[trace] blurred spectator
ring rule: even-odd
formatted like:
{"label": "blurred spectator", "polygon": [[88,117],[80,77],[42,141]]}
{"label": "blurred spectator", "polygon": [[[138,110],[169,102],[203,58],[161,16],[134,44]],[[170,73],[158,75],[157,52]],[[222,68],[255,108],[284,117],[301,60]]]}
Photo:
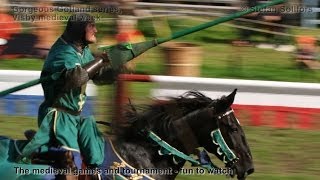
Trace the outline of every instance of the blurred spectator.
{"label": "blurred spectator", "polygon": [[[272,33],[272,32],[279,33],[285,33],[287,29],[280,25],[284,23],[284,16],[280,10],[280,9],[284,7],[284,3],[279,5],[273,6],[263,9],[258,12],[252,13],[244,16],[245,19],[252,20],[256,20],[270,23],[274,23],[279,24],[279,26],[275,25],[267,25],[251,22],[242,21],[238,22],[237,21],[238,25],[251,28],[249,27],[255,26],[252,28],[262,29],[271,32],[269,33],[267,32],[259,33],[246,29],[240,29],[239,32],[240,40],[242,41],[236,43],[243,45],[251,45],[252,37],[254,35],[259,35],[263,37],[263,42],[257,45],[258,48],[273,48],[280,51],[293,51],[295,46],[288,45],[289,39],[285,36]],[[260,4],[266,3],[266,1],[256,0],[246,0],[246,7],[249,8],[256,6]],[[241,4],[238,5],[242,8]]]}
{"label": "blurred spectator", "polygon": [[[119,9],[119,4],[118,0],[101,0],[99,1],[100,3],[96,5],[100,7],[100,8],[104,8],[108,13],[106,15],[108,19],[104,19],[101,21],[96,23],[103,23],[101,30],[99,30],[98,34],[103,34],[103,36],[98,38],[98,42],[96,44],[97,47],[102,46],[108,46],[113,45],[117,43],[115,39],[115,34],[117,33],[116,26],[116,20],[119,14],[121,13]],[[101,52],[99,52],[96,50],[94,50],[98,48],[92,48],[93,53],[95,54],[99,54]],[[95,47],[94,45],[91,47]]]}
{"label": "blurred spectator", "polygon": [[[272,11],[264,11],[260,12],[259,16],[259,20],[266,22],[282,24],[283,20],[283,15],[280,11],[280,7],[281,8],[284,6],[281,4],[279,5],[278,5],[270,7],[270,10]],[[284,39],[283,36],[281,36],[269,33],[265,33],[264,35],[267,39],[266,42],[274,45],[275,44],[283,44]],[[280,32],[284,33],[285,32],[285,28],[279,26],[267,25],[261,25],[262,28],[272,32]]]}
{"label": "blurred spectator", "polygon": [[311,36],[301,36],[296,38],[297,46],[296,59],[299,60],[315,60],[317,59],[316,50],[316,38],[315,38]]}
{"label": "blurred spectator", "polygon": [[[135,17],[136,14],[133,2],[136,2],[138,0],[118,0],[119,4],[119,8],[121,9],[121,14],[118,18],[116,22],[117,26],[117,32],[115,37],[118,43],[126,42],[135,43],[144,41],[144,37],[142,33],[137,28],[137,20]],[[134,72],[136,66],[134,61],[130,61],[124,65],[125,70],[129,72]]]}
{"label": "blurred spectator", "polygon": [[[273,6],[272,6],[264,11],[259,12],[259,20],[266,22],[278,24],[280,25],[261,25],[262,28],[271,32],[280,33],[286,33],[287,29],[283,26],[280,26],[285,23],[284,15],[281,11],[282,8],[284,8],[285,4],[281,4]],[[290,41],[290,40],[287,36],[269,33],[265,33],[263,34],[266,39],[266,41],[264,41],[268,44],[261,44],[256,47],[267,48],[273,48],[278,51],[286,51],[290,52],[294,50],[296,48],[292,45],[288,45]]]}
{"label": "blurred spectator", "polygon": [[[137,17],[136,19],[137,12],[134,7],[133,2],[135,2],[138,0],[102,0],[101,3],[106,8],[118,8],[116,12],[110,12],[110,15],[116,19],[114,23],[116,27],[113,32],[109,32],[112,36],[104,35],[100,41],[99,44],[104,46],[109,45],[120,43],[125,43],[127,42],[132,43],[143,42],[145,39],[143,33],[137,28],[138,22]],[[123,70],[129,72],[134,72],[136,66],[134,60],[126,63]]]}
{"label": "blurred spectator", "polygon": [[[37,42],[35,45],[36,51],[36,55],[40,57],[41,58],[45,58],[49,50],[57,38],[61,33],[62,29],[61,28],[61,22],[57,20],[50,20],[52,19],[50,18],[55,16],[54,12],[47,11],[43,11],[36,14],[38,16],[38,20],[33,23],[34,30],[33,28],[33,34],[37,36]],[[43,1],[35,5],[39,8],[48,9],[52,6],[52,3]]]}
{"label": "blurred spectator", "polygon": [[125,17],[122,17],[117,20],[117,31],[116,38],[118,42],[133,42],[131,43],[138,42],[142,42],[144,39],[143,35],[140,30],[139,31],[136,27],[137,23],[137,20],[128,18],[129,19],[125,19]]}
{"label": "blurred spectator", "polygon": [[[9,9],[7,8],[8,2],[5,0],[0,0],[1,5],[0,8],[0,46],[5,45],[13,35],[14,34],[20,33],[21,29],[21,25],[19,22],[15,21],[13,16],[9,14]],[[1,48],[0,50],[0,55],[1,53]]]}
{"label": "blurred spectator", "polygon": [[134,2],[138,1],[136,0],[116,0],[119,2],[119,6],[121,10],[122,15],[131,15],[131,16],[135,15],[135,9],[133,3]]}
{"label": "blurred spectator", "polygon": [[[241,29],[240,27],[239,32],[239,38],[240,40],[238,41],[232,42],[240,46],[246,46],[251,45],[251,36],[254,35],[254,31],[253,31],[246,29]],[[238,7],[239,7],[243,8],[240,10],[244,10],[244,8],[249,8],[253,7],[257,5],[257,0],[246,0],[246,2],[244,3],[243,1],[239,1]],[[257,20],[258,18],[258,12],[254,12],[246,15],[241,18],[243,18],[251,20]],[[241,26],[248,27],[252,27],[253,25],[253,23],[252,22],[240,21],[236,21],[236,24]],[[244,4],[246,5],[244,7],[243,4]]]}
{"label": "blurred spectator", "polygon": [[[127,16],[122,16],[118,18],[117,23],[117,32],[116,36],[115,36],[118,43],[130,42],[131,43],[143,42],[145,39],[143,35],[140,30],[137,29],[137,20]],[[131,61],[125,64],[125,69],[130,72],[136,71],[135,70],[135,66],[136,66],[134,61]]]}

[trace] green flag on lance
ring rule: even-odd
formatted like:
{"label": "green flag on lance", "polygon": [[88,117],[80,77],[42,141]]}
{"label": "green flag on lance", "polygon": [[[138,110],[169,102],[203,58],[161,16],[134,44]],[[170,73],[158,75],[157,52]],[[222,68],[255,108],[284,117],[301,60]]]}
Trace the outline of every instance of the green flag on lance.
{"label": "green flag on lance", "polygon": [[[218,18],[212,21],[202,24],[189,28],[173,33],[171,36],[163,38],[159,38],[152,40],[133,44],[129,43],[122,43],[111,46],[105,46],[98,48],[98,49],[103,51],[107,53],[112,67],[116,69],[120,68],[122,65],[140,55],[151,48],[174,39],[196,32],[219,24],[232,20],[253,12],[257,12],[263,9],[268,7],[286,2],[286,0],[275,0],[268,3],[263,4],[241,11],[231,14],[227,16]],[[35,80],[26,83],[0,92],[0,98],[6,95],[17,91],[23,89],[33,86],[40,83],[48,81],[57,79],[61,73],[56,74],[56,75]]]}

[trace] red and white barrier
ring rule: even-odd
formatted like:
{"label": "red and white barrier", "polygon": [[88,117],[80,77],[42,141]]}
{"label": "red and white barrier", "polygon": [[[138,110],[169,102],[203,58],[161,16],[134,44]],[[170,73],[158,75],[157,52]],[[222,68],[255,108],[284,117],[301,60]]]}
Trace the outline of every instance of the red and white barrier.
{"label": "red and white barrier", "polygon": [[123,74],[119,76],[118,89],[116,99],[119,109],[115,112],[118,117],[121,112],[121,104],[127,103],[128,90],[125,85],[127,81],[140,82],[157,82],[157,87],[150,92],[153,97],[164,99],[169,96],[178,96],[189,90],[197,90],[214,99],[231,93],[233,89],[237,88],[238,90],[233,107],[243,124],[257,126],[267,126],[281,128],[319,129],[320,129],[320,84],[316,83],[302,83],[284,82],[268,81],[246,80],[207,78],[188,77],[168,76],[140,75]]}

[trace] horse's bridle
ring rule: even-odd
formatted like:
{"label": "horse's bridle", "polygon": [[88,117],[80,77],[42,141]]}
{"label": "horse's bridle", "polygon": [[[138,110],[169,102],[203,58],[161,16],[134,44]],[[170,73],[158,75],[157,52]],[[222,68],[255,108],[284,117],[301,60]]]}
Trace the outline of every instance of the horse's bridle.
{"label": "horse's bridle", "polygon": [[[217,152],[218,154],[223,156],[223,161],[228,167],[232,167],[239,159],[229,147],[226,143],[222,135],[219,127],[218,128],[218,129],[212,131],[210,135],[211,135],[212,139],[214,144],[218,146],[217,148]],[[225,117],[226,116],[234,112],[235,111],[231,108],[230,110],[220,115],[218,115],[214,116],[218,119],[218,121]],[[221,150],[224,152],[223,154],[221,151]],[[240,124],[238,120],[237,120],[239,124]],[[219,126],[219,122],[218,125]]]}
{"label": "horse's bridle", "polygon": [[[165,151],[161,152],[159,151],[160,156],[161,155],[173,155],[174,160],[178,158],[189,162],[193,164],[194,165],[200,166],[206,169],[220,169],[219,167],[211,162],[206,162],[210,164],[204,164],[202,163],[198,160],[196,160],[180,151],[173,147],[165,141],[163,140],[153,132],[149,130],[148,135],[148,136],[152,141],[157,143],[161,148],[159,148]],[[217,129],[213,130],[210,134],[213,144],[217,147],[216,149],[217,153],[223,157],[223,161],[226,165],[227,167],[231,167],[237,162],[238,158],[228,146],[225,141],[223,137],[219,128],[219,126]],[[226,116],[233,112],[233,110],[231,109],[223,114],[214,116],[215,118],[220,119],[221,119]]]}

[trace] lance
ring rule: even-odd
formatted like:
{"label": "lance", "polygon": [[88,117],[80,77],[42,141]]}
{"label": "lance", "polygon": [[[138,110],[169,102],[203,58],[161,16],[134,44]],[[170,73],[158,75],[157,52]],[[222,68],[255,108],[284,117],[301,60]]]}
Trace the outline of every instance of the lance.
{"label": "lance", "polygon": [[[208,28],[231,20],[235,19],[250,13],[257,12],[268,7],[286,2],[286,0],[275,0],[268,3],[263,4],[241,11],[222,17],[216,19],[212,21],[179,31],[172,34],[171,36],[163,38],[159,38],[152,40],[133,44],[129,43],[121,43],[111,46],[107,46],[99,47],[98,49],[107,53],[111,64],[112,68],[118,69],[127,62],[131,60],[145,52],[150,49],[161,44],[177,38]],[[61,73],[57,73],[50,76],[39,79],[33,80],[15,87],[8,89],[4,91],[0,92],[0,97],[2,97],[13,92],[33,86],[46,81],[55,80],[59,77]]]}

